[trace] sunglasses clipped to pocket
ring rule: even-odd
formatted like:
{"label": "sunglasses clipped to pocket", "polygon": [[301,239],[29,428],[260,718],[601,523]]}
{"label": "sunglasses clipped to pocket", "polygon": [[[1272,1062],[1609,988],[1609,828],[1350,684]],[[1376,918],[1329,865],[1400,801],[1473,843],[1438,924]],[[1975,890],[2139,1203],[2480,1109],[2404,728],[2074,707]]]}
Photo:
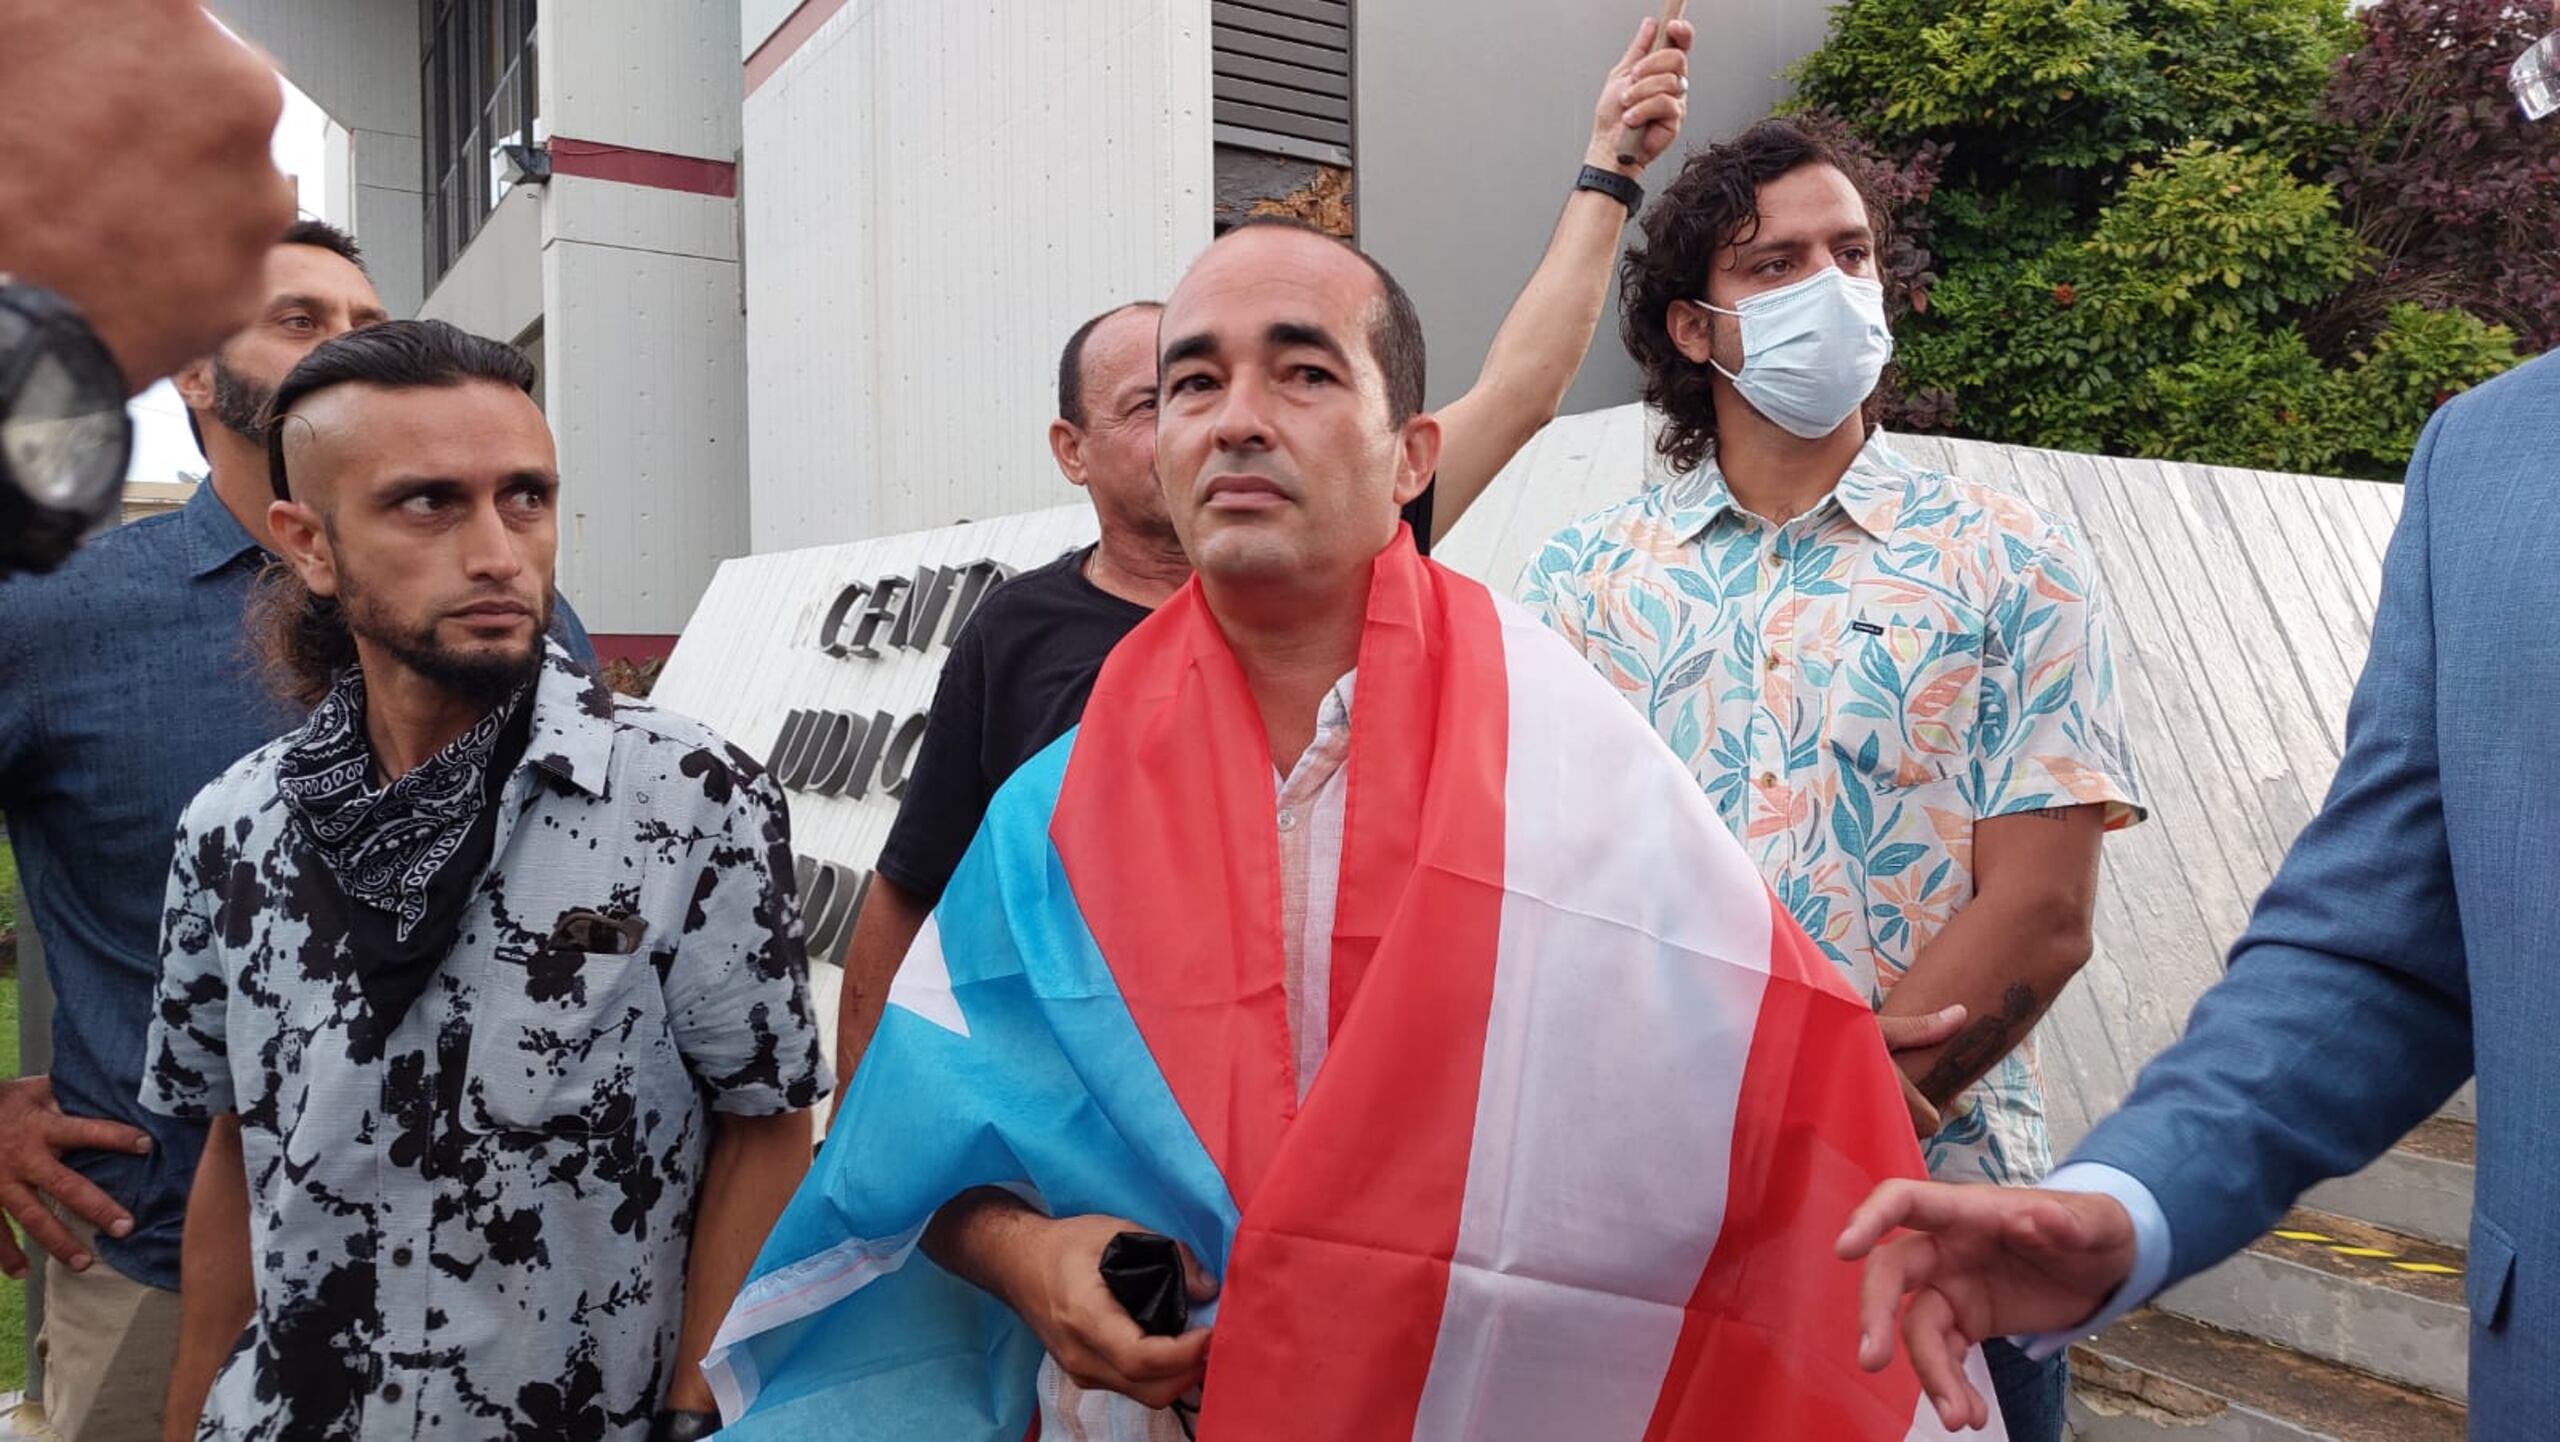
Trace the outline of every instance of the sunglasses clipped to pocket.
{"label": "sunglasses clipped to pocket", "polygon": [[635,954],[646,928],[643,919],[632,915],[614,915],[588,908],[574,908],[562,914],[544,949],[552,951],[621,956]]}

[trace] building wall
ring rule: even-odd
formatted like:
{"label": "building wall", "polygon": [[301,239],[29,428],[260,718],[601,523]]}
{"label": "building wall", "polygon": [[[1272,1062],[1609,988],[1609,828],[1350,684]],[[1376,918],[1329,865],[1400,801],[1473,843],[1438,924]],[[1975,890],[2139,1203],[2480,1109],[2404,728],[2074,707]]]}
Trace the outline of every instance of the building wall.
{"label": "building wall", "polygon": [[1073,5],[954,3],[950,0],[809,0],[796,7],[750,0],[740,39],[746,77],[743,182],[753,545],[758,551],[849,540],[1034,509],[1070,498],[1045,449],[1057,347],[1086,316],[1130,298],[1161,295],[1211,234],[1208,0],[1079,0]]}
{"label": "building wall", "polygon": [[740,83],[733,56],[740,20],[740,0],[547,0],[539,14],[545,56],[541,109],[550,135],[610,139],[623,146],[725,162],[735,161],[739,143]]}
{"label": "building wall", "polygon": [[500,200],[478,233],[418,309],[420,318],[442,320],[477,335],[512,341],[536,326],[543,318],[545,303],[542,266],[544,191],[541,187],[516,187]]}
{"label": "building wall", "polygon": [[542,342],[551,420],[564,477],[560,588],[578,604],[593,632],[667,639],[680,632],[720,561],[747,552],[747,458],[734,201],[618,182],[559,176],[548,186],[541,268],[546,304]]}
{"label": "building wall", "polygon": [[[1467,389],[1509,304],[1536,264],[1586,149],[1600,83],[1654,4],[1647,0],[1560,4],[1553,0],[1374,0],[1355,6],[1355,147],[1359,239],[1407,285],[1425,322],[1431,357],[1431,404],[1443,404]],[[1804,0],[1698,0],[1687,7],[1696,28],[1689,119],[1679,143],[1645,178],[1649,193],[1659,193],[1688,147],[1728,136],[1767,113],[1784,95],[1781,72],[1822,40],[1829,7]],[[1635,372],[1618,340],[1615,298],[1565,412],[1626,402],[1636,394]]]}
{"label": "building wall", "polygon": [[419,0],[211,0],[209,7],[232,30],[265,50],[300,89],[349,132],[347,224],[365,250],[377,289],[394,315],[414,314],[424,294]]}
{"label": "building wall", "polygon": [[546,400],[564,478],[559,583],[594,631],[639,652],[662,648],[682,628],[720,561],[747,549],[746,447],[735,174],[738,125],[737,0],[550,0],[539,11],[540,104],[555,174],[541,190],[538,262]]}

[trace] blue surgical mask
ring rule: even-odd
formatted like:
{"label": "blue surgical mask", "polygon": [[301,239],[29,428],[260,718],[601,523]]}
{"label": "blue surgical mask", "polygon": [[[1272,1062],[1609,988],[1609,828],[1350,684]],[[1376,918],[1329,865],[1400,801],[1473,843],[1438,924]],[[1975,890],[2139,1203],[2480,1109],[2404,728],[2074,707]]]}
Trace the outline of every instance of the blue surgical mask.
{"label": "blue surgical mask", "polygon": [[1851,276],[1835,266],[1789,286],[1746,298],[1736,310],[1697,301],[1703,308],[1740,319],[1744,360],[1739,374],[1715,365],[1756,411],[1791,434],[1808,441],[1830,435],[1855,413],[1875,389],[1894,349],[1879,281]]}

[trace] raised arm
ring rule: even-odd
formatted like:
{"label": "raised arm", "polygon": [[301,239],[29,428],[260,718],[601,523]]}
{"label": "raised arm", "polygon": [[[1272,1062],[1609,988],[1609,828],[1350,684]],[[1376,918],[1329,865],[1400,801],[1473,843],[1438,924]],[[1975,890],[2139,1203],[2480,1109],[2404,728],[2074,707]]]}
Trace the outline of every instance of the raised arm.
{"label": "raised arm", "polygon": [[[1628,211],[1618,200],[1597,191],[1573,190],[1543,258],[1497,331],[1474,387],[1438,412],[1445,440],[1434,490],[1434,540],[1444,537],[1522,446],[1553,418],[1582,363],[1604,312]],[[1660,21],[1648,18],[1605,81],[1594,114],[1586,163],[1634,179],[1670,147],[1686,114],[1687,54],[1694,32],[1687,21],[1672,21],[1668,44],[1653,46]],[[1617,159],[1619,130],[1641,124],[1637,163],[1623,166]]]}

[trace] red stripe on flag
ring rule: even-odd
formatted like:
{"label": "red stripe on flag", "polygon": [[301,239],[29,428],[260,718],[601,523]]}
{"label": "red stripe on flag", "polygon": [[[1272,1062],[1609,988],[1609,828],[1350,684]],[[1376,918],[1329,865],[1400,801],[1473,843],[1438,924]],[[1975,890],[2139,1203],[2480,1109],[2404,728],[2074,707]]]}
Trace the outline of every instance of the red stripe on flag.
{"label": "red stripe on flag", "polygon": [[1503,903],[1508,689],[1499,619],[1490,595],[1474,583],[1419,563],[1402,542],[1376,569],[1359,667],[1334,952],[1333,1047],[1276,1164],[1244,1209],[1231,1285],[1222,1300],[1207,1386],[1203,1433],[1225,1439],[1411,1436],[1433,1357],[1465,1195]]}
{"label": "red stripe on flag", "polygon": [[1916,1376],[1900,1356],[1884,1374],[1866,1374],[1856,1365],[1858,1269],[1833,1257],[1831,1243],[1855,1206],[1885,1177],[1922,1175],[1919,1152],[1901,1109],[1877,1103],[1899,1093],[1874,1020],[1773,895],[1770,983],[1761,1006],[1737,1108],[1726,1221],[1694,1295],[1646,1439],[1837,1438],[1844,1442],[1899,1442],[1910,1430],[1921,1394]]}
{"label": "red stripe on flag", "polygon": [[1284,993],[1273,766],[1258,708],[1195,583],[1125,640],[1103,668],[1069,761],[1050,831],[1083,914],[1160,1072],[1236,1198],[1243,1216],[1222,1289],[1201,1427],[1224,1442],[1411,1434],[1431,1361],[1464,1199],[1501,915],[1508,701],[1499,618],[1483,587],[1426,565],[1402,536],[1376,562],[1359,660],[1334,948],[1332,1047],[1301,1112]]}
{"label": "red stripe on flag", "polygon": [[1050,832],[1079,907],[1158,1069],[1240,1206],[1249,1198],[1276,1152],[1296,1099],[1285,993],[1275,789],[1268,743],[1244,676],[1193,581],[1118,645],[1098,677],[1061,784]]}

